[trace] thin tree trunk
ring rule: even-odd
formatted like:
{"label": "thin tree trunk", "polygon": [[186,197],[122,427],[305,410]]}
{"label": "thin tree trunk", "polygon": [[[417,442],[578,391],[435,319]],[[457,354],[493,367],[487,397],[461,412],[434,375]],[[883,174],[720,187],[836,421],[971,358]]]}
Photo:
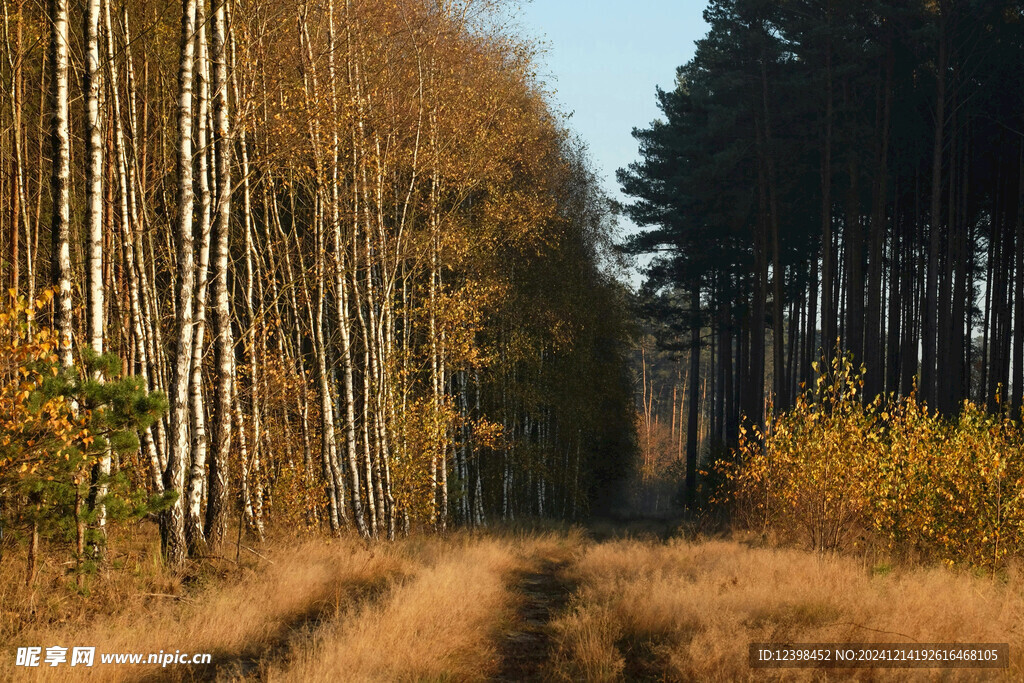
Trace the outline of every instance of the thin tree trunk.
{"label": "thin tree trunk", "polygon": [[866,366],[865,387],[866,399],[871,400],[884,390],[884,341],[882,297],[884,240],[887,232],[886,211],[888,192],[889,160],[889,144],[891,124],[893,64],[894,58],[890,45],[887,53],[884,83],[879,98],[877,117],[880,141],[878,146],[872,212],[870,222],[868,253],[867,304],[864,320],[866,333],[864,361]]}
{"label": "thin tree trunk", "polygon": [[700,291],[697,285],[692,285],[690,290],[691,314],[691,331],[689,381],[686,462],[685,487],[685,502],[687,512],[692,515],[697,511],[696,482],[698,455],[699,410],[698,394],[701,386],[700,359],[700,335],[702,326],[700,316]]}
{"label": "thin tree trunk", "polygon": [[942,221],[941,211],[944,134],[945,123],[946,73],[948,58],[946,28],[948,8],[948,2],[940,0],[938,21],[939,41],[939,51],[937,63],[937,82],[931,192],[929,243],[924,308],[924,326],[922,338],[923,354],[921,370],[921,396],[933,406],[936,399],[936,373],[938,325],[937,294]]}
{"label": "thin tree trunk", "polygon": [[161,537],[166,559],[173,568],[180,569],[188,556],[185,535],[185,474],[190,464],[189,415],[189,387],[193,357],[195,270],[195,258],[193,242],[193,218],[192,119],[194,40],[196,17],[196,0],[184,0],[181,29],[181,54],[179,75],[178,126],[178,211],[175,235],[177,308],[176,321],[177,336],[171,385],[170,445],[164,479],[165,488],[179,493],[174,502],[161,516]]}
{"label": "thin tree trunk", "polygon": [[209,273],[212,219],[212,195],[210,183],[210,144],[209,125],[210,70],[207,49],[207,13],[204,0],[197,0],[197,72],[199,80],[198,97],[198,183],[200,195],[200,241],[195,301],[193,359],[190,381],[190,398],[192,410],[192,462],[189,476],[186,518],[186,533],[190,554],[197,557],[205,554],[206,543],[202,510],[203,497],[207,487],[206,461],[207,457],[207,436],[203,382],[203,363],[206,322],[206,307]]}
{"label": "thin tree trunk", "polygon": [[[376,520],[369,466],[366,470],[367,481],[366,494],[370,518],[370,527],[366,522],[363,510],[357,458],[355,425],[354,392],[347,284],[345,272],[345,251],[341,233],[339,172],[340,146],[338,127],[338,103],[335,55],[336,46],[334,22],[334,0],[328,0],[328,66],[331,89],[332,122],[331,129],[332,150],[331,171],[331,225],[335,259],[334,278],[337,321],[341,338],[346,426],[345,430],[347,463],[350,474],[354,523],[362,536],[376,535]],[[351,59],[351,47],[349,53]]]}
{"label": "thin tree trunk", "polygon": [[53,71],[53,82],[51,100],[53,123],[50,130],[51,140],[52,170],[51,193],[53,205],[51,231],[53,244],[52,255],[52,281],[57,290],[56,326],[59,338],[61,363],[68,368],[73,364],[72,347],[72,272],[70,246],[70,138],[68,74],[69,45],[68,0],[51,0],[51,36],[51,67]]}
{"label": "thin tree trunk", "polygon": [[232,414],[231,397],[234,391],[234,342],[228,294],[229,243],[232,187],[231,169],[233,144],[229,105],[229,78],[226,51],[228,42],[225,0],[213,0],[212,45],[216,180],[217,201],[214,227],[213,302],[214,310],[213,319],[215,336],[216,398],[213,441],[209,466],[209,486],[205,525],[205,535],[209,544],[216,549],[223,540],[227,524],[228,468],[232,437]]}

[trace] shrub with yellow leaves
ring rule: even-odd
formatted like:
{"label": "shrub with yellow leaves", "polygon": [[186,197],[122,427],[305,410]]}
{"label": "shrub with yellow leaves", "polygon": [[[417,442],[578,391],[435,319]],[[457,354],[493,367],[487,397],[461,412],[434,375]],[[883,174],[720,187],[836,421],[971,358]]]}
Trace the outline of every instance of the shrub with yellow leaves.
{"label": "shrub with yellow leaves", "polygon": [[1006,413],[992,414],[967,401],[958,417],[950,419],[937,415],[915,397],[879,397],[865,402],[863,395],[864,368],[856,370],[848,356],[838,356],[828,368],[814,367],[818,374],[815,386],[804,393],[790,411],[769,418],[766,429],[743,428],[733,462],[719,464],[729,483],[730,499],[739,521],[748,527],[777,534],[784,541],[804,543],[817,550],[848,549],[867,542],[949,563],[994,569],[1024,549],[1024,441],[1020,420]]}

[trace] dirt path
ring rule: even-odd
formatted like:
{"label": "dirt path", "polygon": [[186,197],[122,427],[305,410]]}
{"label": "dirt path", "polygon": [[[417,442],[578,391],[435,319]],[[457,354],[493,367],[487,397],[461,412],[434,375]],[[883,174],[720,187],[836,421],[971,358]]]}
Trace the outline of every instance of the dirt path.
{"label": "dirt path", "polygon": [[552,650],[553,635],[550,623],[553,617],[566,608],[573,586],[564,578],[564,570],[570,563],[566,560],[541,559],[534,570],[518,575],[514,588],[521,598],[520,604],[510,631],[506,633],[500,646],[501,668],[493,680],[500,681],[541,681],[547,679],[545,666]]}
{"label": "dirt path", "polygon": [[266,641],[238,652],[215,651],[210,665],[171,671],[163,671],[142,680],[210,681],[219,683],[230,681],[261,681],[268,680],[269,673],[273,666],[283,664],[300,644],[313,638],[317,630],[324,624],[337,617],[344,610],[355,610],[362,606],[378,602],[383,599],[392,585],[387,577],[382,577],[377,582],[346,581],[331,587],[326,593],[311,597],[306,609],[279,623]]}

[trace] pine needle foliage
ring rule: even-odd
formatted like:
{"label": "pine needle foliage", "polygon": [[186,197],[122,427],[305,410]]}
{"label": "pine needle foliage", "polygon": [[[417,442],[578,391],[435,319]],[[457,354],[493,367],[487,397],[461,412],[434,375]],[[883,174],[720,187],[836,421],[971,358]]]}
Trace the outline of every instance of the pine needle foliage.
{"label": "pine needle foliage", "polygon": [[[112,354],[96,355],[83,348],[80,364],[66,367],[60,361],[58,337],[53,330],[35,323],[36,314],[50,303],[53,293],[48,291],[34,301],[12,295],[5,310],[0,311],[0,529],[14,530],[0,536],[0,560],[4,542],[26,541],[34,545],[40,538],[74,544],[76,571],[87,572],[96,568],[92,561],[106,537],[97,522],[101,508],[105,523],[136,519],[165,507],[174,498],[147,495],[145,489],[133,486],[123,471],[97,476],[94,466],[107,453],[116,457],[135,453],[139,447],[137,432],[151,424],[167,409],[166,398],[158,392],[147,392],[139,378],[120,376],[121,360]],[[86,543],[92,550],[89,557],[82,555]]]}

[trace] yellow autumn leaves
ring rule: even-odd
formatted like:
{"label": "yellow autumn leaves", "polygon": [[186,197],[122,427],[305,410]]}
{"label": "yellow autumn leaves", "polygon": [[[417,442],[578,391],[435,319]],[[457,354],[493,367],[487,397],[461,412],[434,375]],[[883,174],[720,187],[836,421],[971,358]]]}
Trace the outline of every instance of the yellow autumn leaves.
{"label": "yellow autumn leaves", "polygon": [[734,463],[721,463],[739,519],[752,528],[772,532],[789,541],[805,543],[817,549],[844,549],[868,545],[963,565],[994,568],[1024,549],[1024,437],[1019,416],[989,413],[972,403],[965,403],[959,417],[942,418],[912,397],[862,400],[863,371],[855,371],[849,358],[841,357],[819,372],[816,387],[800,397],[792,410],[768,420],[769,428],[743,430]]}
{"label": "yellow autumn leaves", "polygon": [[36,312],[45,307],[52,298],[52,292],[46,291],[37,301],[11,295],[7,307],[0,311],[0,484],[10,477],[20,477],[41,472],[52,458],[65,457],[74,440],[86,434],[79,418],[74,414],[67,399],[61,396],[43,397],[38,392],[47,377],[56,374],[58,362],[55,336],[47,329],[32,325]]}

